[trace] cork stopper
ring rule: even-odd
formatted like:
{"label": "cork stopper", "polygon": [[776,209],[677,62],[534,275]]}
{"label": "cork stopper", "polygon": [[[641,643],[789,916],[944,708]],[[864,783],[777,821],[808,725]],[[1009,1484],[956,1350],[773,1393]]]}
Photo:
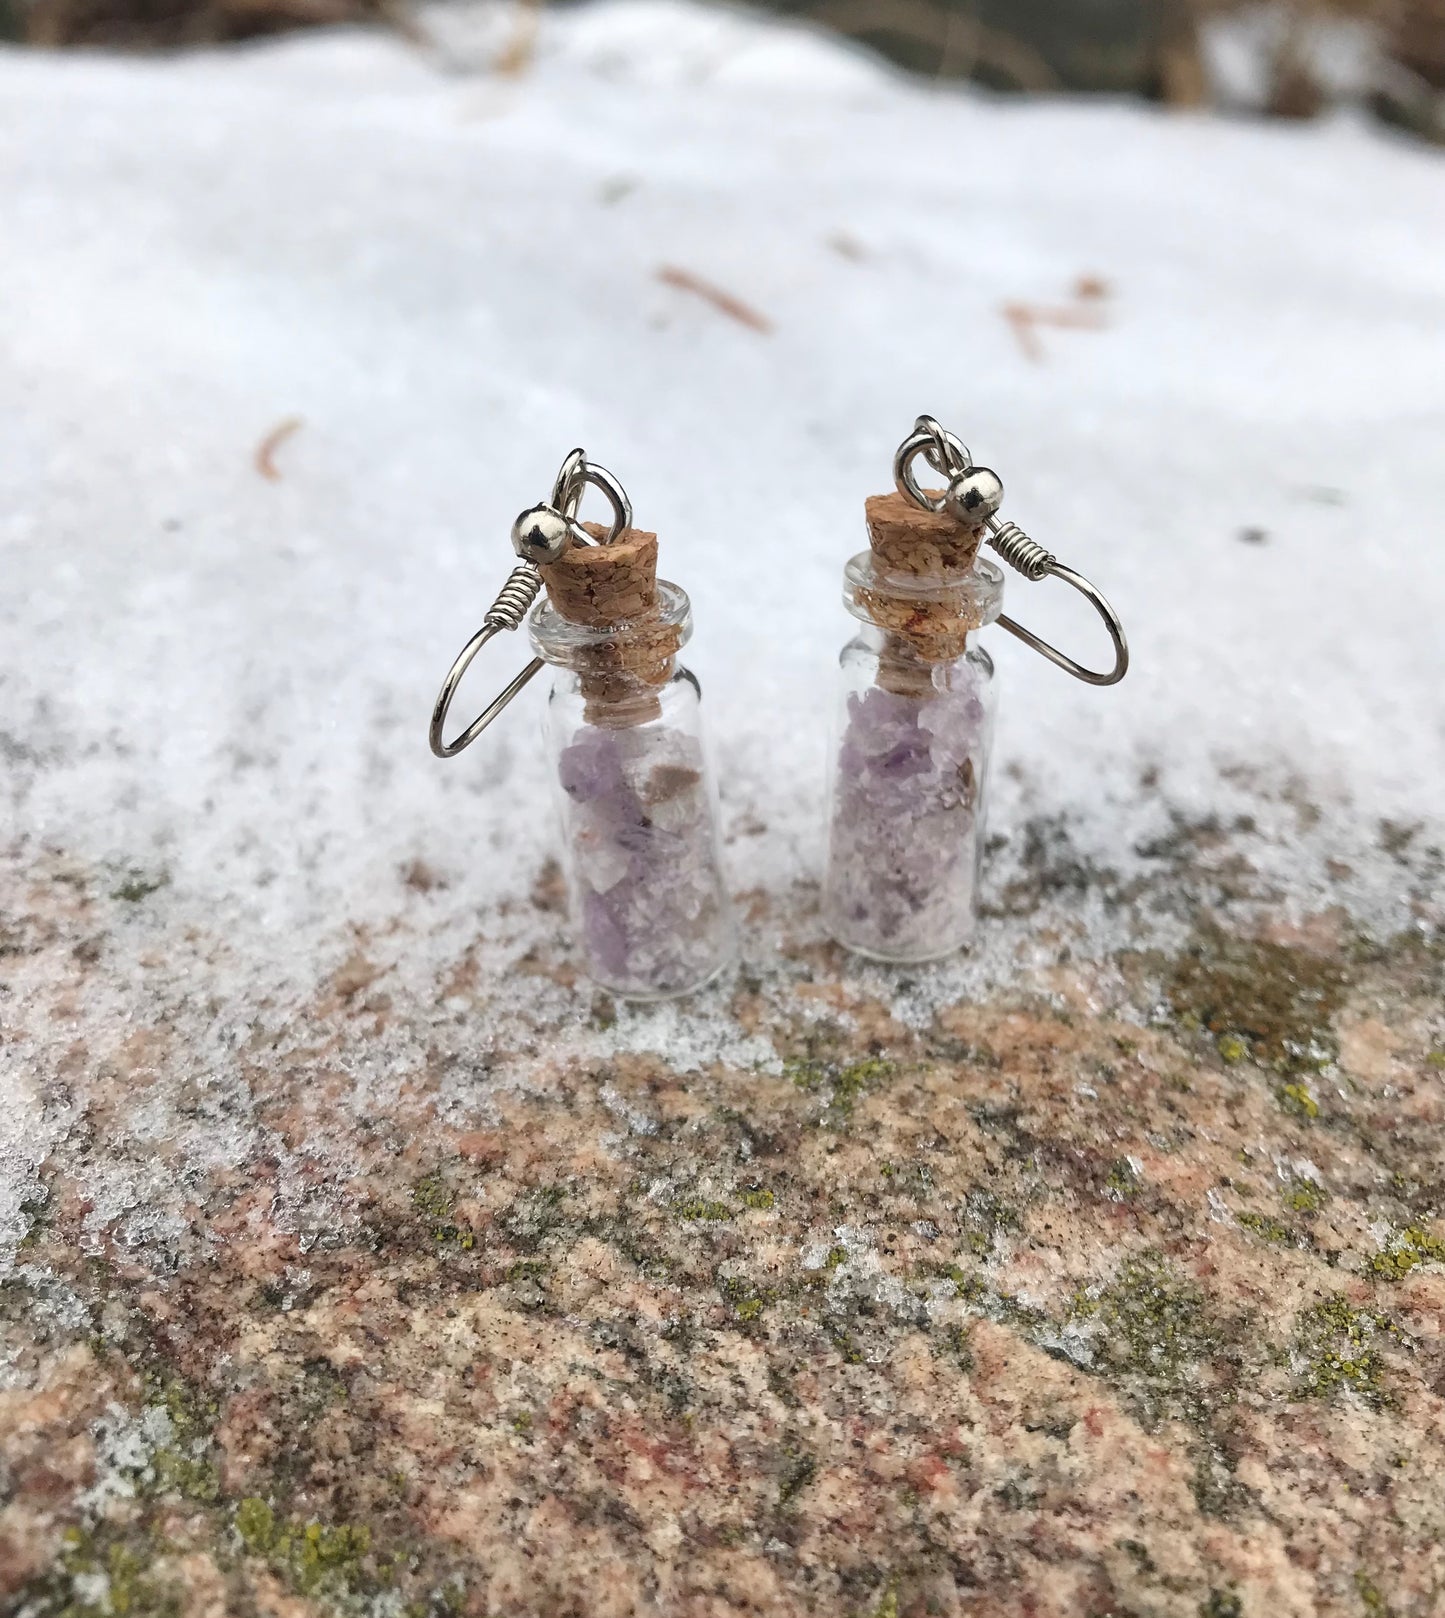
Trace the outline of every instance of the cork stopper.
{"label": "cork stopper", "polygon": [[[683,636],[676,623],[667,621],[659,611],[657,580],[657,534],[629,528],[610,544],[572,545],[558,561],[540,568],[551,605],[562,618],[591,629],[612,631],[574,655],[588,723],[615,728],[644,723],[661,715],[657,691],[671,679]],[[585,523],[585,531],[600,542],[607,530],[597,524]]]}
{"label": "cork stopper", "polygon": [[899,491],[869,497],[864,508],[874,565],[868,584],[857,589],[856,598],[870,620],[887,633],[890,653],[879,666],[879,684],[898,695],[923,696],[932,688],[933,669],[956,660],[967,650],[968,638],[983,622],[971,576],[984,533],[983,528],[964,525],[951,512],[922,509]]}
{"label": "cork stopper", "polygon": [[[656,605],[658,543],[656,534],[629,528],[610,544],[570,545],[559,560],[540,568],[549,597],[558,612],[572,622],[599,627],[626,623],[641,616]],[[582,525],[593,538],[600,541],[607,531],[595,522]]]}
{"label": "cork stopper", "polygon": [[888,571],[919,576],[940,577],[966,572],[972,567],[983,537],[983,527],[969,528],[948,511],[936,512],[921,508],[897,490],[868,498],[864,507],[871,548]]}

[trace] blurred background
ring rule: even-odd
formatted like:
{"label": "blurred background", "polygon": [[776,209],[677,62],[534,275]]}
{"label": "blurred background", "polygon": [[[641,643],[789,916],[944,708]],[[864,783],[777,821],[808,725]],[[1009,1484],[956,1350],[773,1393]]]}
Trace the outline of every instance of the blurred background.
{"label": "blurred background", "polygon": [[[386,893],[377,873],[456,857],[459,903],[501,902],[549,854],[546,817],[517,826],[508,804],[547,790],[523,712],[466,766],[439,770],[422,745],[436,682],[504,576],[506,525],[578,443],[623,477],[700,610],[692,661],[708,690],[741,870],[771,892],[813,879],[825,712],[844,623],[836,593],[864,494],[887,485],[891,450],[921,409],[954,426],[1011,486],[1010,515],[1098,580],[1129,625],[1135,670],[1106,700],[1015,645],[998,647],[1012,696],[1001,723],[998,837],[1066,813],[1072,839],[1109,863],[1156,844],[1171,815],[1261,817],[1241,769],[1305,772],[1354,838],[1371,816],[1415,814],[1445,740],[1424,690],[1439,690],[1434,572],[1419,551],[1439,512],[1444,0],[784,0],[770,7],[618,0],[0,0],[14,44],[0,51],[0,204],[8,272],[0,314],[0,517],[19,649],[5,686],[29,816],[47,837],[270,907],[287,923]],[[1017,581],[1020,618],[1057,643],[1103,653],[1086,607]],[[509,850],[507,862],[463,861],[454,827],[474,816]],[[234,759],[264,759],[265,792],[233,794]],[[1360,565],[1372,590],[1346,598],[1333,581]],[[480,700],[506,664],[500,652],[472,677]],[[115,739],[118,752],[100,787],[84,773]]]}
{"label": "blurred background", "polygon": [[[1242,4],[1232,0],[781,0],[769,8],[852,38],[917,75],[940,80],[969,80],[1006,93],[1072,92],[1135,96],[1182,107],[1212,106],[1237,113],[1306,120],[1342,103],[1358,104],[1388,124],[1435,143],[1445,142],[1445,0],[1295,0]],[[441,5],[421,11],[408,0],[0,0],[0,35],[44,47],[97,46],[155,50],[244,39],[298,29],[361,23],[424,38]],[[532,0],[521,7],[510,37],[499,43],[494,66],[502,73],[524,72],[542,6],[565,8],[563,0]]]}

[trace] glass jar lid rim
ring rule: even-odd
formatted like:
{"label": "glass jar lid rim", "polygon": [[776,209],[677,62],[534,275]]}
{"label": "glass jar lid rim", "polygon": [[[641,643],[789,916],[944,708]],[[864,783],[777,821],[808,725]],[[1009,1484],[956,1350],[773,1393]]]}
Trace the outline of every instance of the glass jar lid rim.
{"label": "glass jar lid rim", "polygon": [[538,654],[550,662],[577,651],[634,638],[643,634],[655,634],[658,630],[675,629],[679,648],[690,638],[692,629],[691,606],[687,592],[673,582],[659,578],[656,582],[656,601],[653,607],[634,618],[612,625],[593,625],[578,623],[563,616],[545,595],[533,609],[528,620],[529,635]]}
{"label": "glass jar lid rim", "polygon": [[845,566],[844,601],[850,612],[866,621],[874,621],[865,598],[869,594],[926,605],[932,603],[957,615],[965,608],[980,626],[997,620],[1003,606],[1004,572],[996,563],[979,554],[970,569],[962,573],[918,575],[887,568],[870,548],[853,556]]}

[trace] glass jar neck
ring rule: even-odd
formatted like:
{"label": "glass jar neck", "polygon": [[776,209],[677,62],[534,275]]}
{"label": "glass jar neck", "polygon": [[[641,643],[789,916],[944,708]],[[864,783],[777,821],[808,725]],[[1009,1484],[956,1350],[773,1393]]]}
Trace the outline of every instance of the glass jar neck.
{"label": "glass jar neck", "polygon": [[976,559],[972,567],[950,575],[920,575],[893,570],[869,549],[852,558],[845,569],[844,601],[850,612],[881,639],[876,649],[880,662],[880,679],[885,665],[895,671],[899,689],[926,691],[937,687],[933,671],[955,666],[967,656],[977,631],[1000,615],[1003,579],[1000,568],[983,559]]}
{"label": "glass jar neck", "polygon": [[952,575],[910,574],[891,569],[870,549],[856,554],[845,566],[843,601],[850,614],[867,624],[886,629],[894,628],[901,618],[915,615],[920,618],[958,621],[970,633],[997,619],[1002,610],[1004,577],[1002,569],[980,554],[969,570]]}
{"label": "glass jar neck", "polygon": [[616,625],[585,625],[564,617],[548,599],[538,604],[529,618],[529,635],[536,653],[558,670],[557,690],[579,694],[585,703],[585,721],[607,729],[625,729],[650,722],[661,715],[660,693],[677,673],[677,654],[691,635],[690,601],[677,585],[659,579],[655,604],[647,611]]}
{"label": "glass jar neck", "polygon": [[605,667],[617,670],[675,662],[676,655],[692,636],[691,602],[686,592],[671,582],[658,579],[654,607],[621,623],[598,625],[583,624],[564,617],[547,597],[540,601],[528,618],[529,637],[536,654],[551,665],[586,675]]}
{"label": "glass jar neck", "polygon": [[980,667],[987,674],[992,675],[993,664],[976,631],[970,631],[960,649],[948,657],[926,657],[908,638],[866,621],[859,628],[850,645],[865,650],[876,662],[875,683],[897,694],[923,698],[953,689],[961,682],[971,685],[977,680]]}

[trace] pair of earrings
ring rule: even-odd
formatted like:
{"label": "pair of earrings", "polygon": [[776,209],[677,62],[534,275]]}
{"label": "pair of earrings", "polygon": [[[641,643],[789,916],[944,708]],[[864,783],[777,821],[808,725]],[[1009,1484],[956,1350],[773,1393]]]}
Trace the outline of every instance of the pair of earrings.
{"label": "pair of earrings", "polygon": [[[995,621],[1066,671],[1093,685],[1115,684],[1128,669],[1128,649],[1119,619],[1099,590],[998,514],[1003,483],[932,417],[922,416],[893,456],[895,490],[865,502],[869,547],[846,564],[844,601],[862,628],[842,651],[843,692],[833,736],[824,919],[831,936],[856,953],[889,962],[915,963],[947,956],[968,943],[974,931],[994,709],[994,668],[977,631]],[[561,814],[573,924],[588,974],[626,999],[661,999],[689,992],[713,978],[733,957],[734,929],[720,861],[715,790],[705,761],[698,682],[676,659],[691,632],[691,602],[681,587],[657,577],[657,535],[634,528],[631,503],[617,479],[576,449],[566,458],[547,501],[520,514],[511,533],[519,563],[447,675],[431,716],[430,745],[444,759],[467,748],[547,662],[556,670],[545,722]],[[1107,673],[1086,669],[1002,613],[1003,572],[979,552],[984,541],[1029,580],[1058,577],[1089,598],[1109,630],[1116,659]],[[527,618],[534,658],[453,742],[444,742],[443,729],[459,682],[482,646]],[[587,487],[598,489],[612,509],[607,527],[577,520]],[[947,483],[941,491],[919,483],[919,459]]]}

